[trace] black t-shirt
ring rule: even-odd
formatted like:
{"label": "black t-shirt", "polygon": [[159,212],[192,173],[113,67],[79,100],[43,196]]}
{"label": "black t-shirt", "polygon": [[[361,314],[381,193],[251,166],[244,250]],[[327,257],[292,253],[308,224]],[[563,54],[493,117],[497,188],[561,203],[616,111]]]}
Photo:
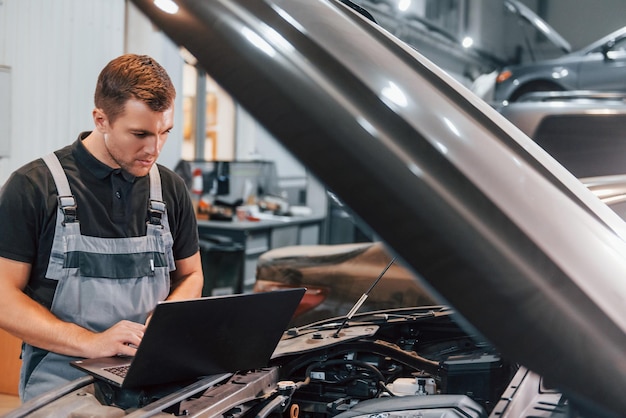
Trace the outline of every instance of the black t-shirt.
{"label": "black t-shirt", "polygon": [[[48,168],[42,159],[38,159],[16,170],[0,190],[0,257],[30,263],[32,267],[26,293],[45,306],[50,307],[56,286],[56,281],[44,279],[52,246],[57,214],[57,195],[55,183]],[[145,235],[148,215],[149,177],[135,177],[120,169],[113,169],[102,163],[89,153],[81,142],[89,132],[81,134],[75,143],[55,152],[68,178],[72,192],[77,202],[77,215],[82,235],[106,238],[125,238]],[[173,250],[175,260],[184,259],[194,254],[199,250],[197,223],[187,188],[181,177],[163,166],[159,166],[163,193],[169,223],[174,241]]]}

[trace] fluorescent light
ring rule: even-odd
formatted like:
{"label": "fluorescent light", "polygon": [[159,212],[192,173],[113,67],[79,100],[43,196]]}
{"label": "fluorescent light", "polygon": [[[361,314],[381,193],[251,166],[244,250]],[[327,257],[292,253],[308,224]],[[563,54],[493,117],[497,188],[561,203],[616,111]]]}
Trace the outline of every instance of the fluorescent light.
{"label": "fluorescent light", "polygon": [[154,0],[154,4],[160,9],[165,12],[169,14],[174,14],[178,12],[179,8],[177,4],[172,0]]}
{"label": "fluorescent light", "polygon": [[472,37],[466,36],[462,41],[462,46],[465,48],[470,48],[473,44],[474,42]]}
{"label": "fluorescent light", "polygon": [[398,9],[403,12],[404,12],[408,10],[411,4],[411,0],[400,0],[399,4],[398,5]]}

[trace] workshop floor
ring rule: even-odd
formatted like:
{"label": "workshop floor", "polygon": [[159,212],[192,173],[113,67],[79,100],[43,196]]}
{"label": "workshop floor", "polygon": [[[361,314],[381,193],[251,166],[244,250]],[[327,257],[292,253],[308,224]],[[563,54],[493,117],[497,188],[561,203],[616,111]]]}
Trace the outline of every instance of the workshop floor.
{"label": "workshop floor", "polygon": [[0,416],[1,416],[15,409],[20,405],[20,401],[18,396],[5,394],[0,394]]}

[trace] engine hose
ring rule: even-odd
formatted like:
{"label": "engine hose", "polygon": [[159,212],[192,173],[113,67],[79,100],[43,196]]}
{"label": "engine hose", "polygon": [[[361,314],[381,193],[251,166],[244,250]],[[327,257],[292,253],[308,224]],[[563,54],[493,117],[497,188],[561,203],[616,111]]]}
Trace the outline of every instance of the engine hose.
{"label": "engine hose", "polygon": [[312,364],[307,368],[306,373],[307,378],[310,377],[310,373],[312,369],[316,367],[320,367],[336,365],[344,365],[349,364],[362,367],[369,370],[376,374],[379,380],[385,383],[386,381],[385,377],[382,374],[379,369],[372,365],[363,361],[355,360],[339,359],[341,360],[333,360],[323,361],[317,362]]}
{"label": "engine hose", "polygon": [[304,381],[298,382],[296,384],[296,389],[298,389],[302,386],[308,385],[309,384],[311,380],[309,376],[307,375]]}

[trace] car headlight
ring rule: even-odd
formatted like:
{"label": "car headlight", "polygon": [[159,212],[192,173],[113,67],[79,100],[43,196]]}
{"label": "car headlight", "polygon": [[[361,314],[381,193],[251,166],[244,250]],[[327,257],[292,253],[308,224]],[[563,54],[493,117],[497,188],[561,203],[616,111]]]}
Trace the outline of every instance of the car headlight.
{"label": "car headlight", "polygon": [[512,77],[513,73],[509,70],[505,70],[501,72],[500,72],[496,78],[496,83],[501,83]]}

